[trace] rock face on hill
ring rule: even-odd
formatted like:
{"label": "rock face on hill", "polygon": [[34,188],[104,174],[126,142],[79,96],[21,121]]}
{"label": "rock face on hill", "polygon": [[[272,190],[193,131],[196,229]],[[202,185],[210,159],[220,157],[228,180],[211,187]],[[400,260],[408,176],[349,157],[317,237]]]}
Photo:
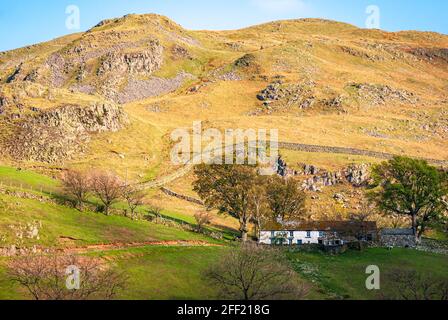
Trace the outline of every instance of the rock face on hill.
{"label": "rock face on hill", "polygon": [[15,132],[8,142],[7,148],[12,157],[18,160],[26,160],[50,163],[59,162],[69,159],[77,153],[82,152],[87,145],[91,134],[105,132],[115,132],[121,129],[128,123],[128,119],[121,107],[111,104],[98,104],[87,107],[83,107],[68,105],[48,111],[42,111],[17,123],[15,128]]}
{"label": "rock face on hill", "polygon": [[302,174],[308,176],[312,176],[304,181],[302,187],[305,190],[317,192],[321,190],[321,188],[341,184],[347,182],[355,187],[361,187],[366,185],[370,179],[370,167],[366,164],[353,164],[342,170],[334,172],[330,172],[316,168],[316,167],[304,164]]}
{"label": "rock face on hill", "polygon": [[101,64],[98,70],[98,75],[102,75],[112,71],[116,75],[145,73],[150,74],[157,70],[161,67],[163,60],[163,47],[156,41],[152,41],[150,44],[150,48],[140,52],[124,53],[118,52],[111,52],[104,56]]}
{"label": "rock face on hill", "polygon": [[418,97],[413,93],[406,90],[399,89],[393,88],[387,85],[370,84],[362,83],[360,84],[352,84],[351,87],[357,90],[358,95],[363,102],[367,102],[373,105],[383,105],[389,102],[396,102],[410,104],[412,105],[418,103]]}
{"label": "rock face on hill", "polygon": [[[364,145],[375,143],[374,149],[379,152],[398,152],[396,141],[424,141],[447,137],[447,116],[439,112],[446,110],[448,69],[448,37],[440,34],[412,32],[389,33],[378,30],[363,30],[347,24],[317,19],[279,21],[238,30],[221,32],[186,30],[166,17],[150,14],[126,16],[101,22],[86,32],[70,35],[48,42],[0,53],[0,143],[14,158],[50,162],[68,159],[86,148],[92,133],[119,130],[126,124],[126,115],[115,104],[132,104],[127,110],[136,113],[140,105],[153,113],[173,113],[173,118],[161,119],[161,127],[169,128],[175,119],[204,118],[219,127],[221,121],[236,125],[242,117],[252,116],[254,124],[274,126],[292,137],[297,137],[298,117],[309,117],[302,136],[308,139],[315,132],[324,138],[315,144],[331,141],[334,148],[354,134]],[[363,180],[357,173],[340,174],[351,183],[357,184]],[[331,172],[320,178],[324,185],[340,179]],[[140,114],[135,122],[147,122]],[[392,113],[381,118],[386,109]],[[326,125],[342,121],[342,125]]]}

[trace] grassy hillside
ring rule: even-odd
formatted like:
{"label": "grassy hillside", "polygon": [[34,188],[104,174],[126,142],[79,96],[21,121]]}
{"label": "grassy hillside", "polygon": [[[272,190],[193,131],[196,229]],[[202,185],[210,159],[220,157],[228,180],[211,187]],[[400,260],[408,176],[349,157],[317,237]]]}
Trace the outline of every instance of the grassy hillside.
{"label": "grassy hillside", "polygon": [[[395,249],[391,252],[384,249],[369,249],[364,252],[351,251],[339,256],[330,256],[319,253],[289,253],[288,256],[294,268],[310,287],[310,292],[306,299],[318,300],[323,299],[351,299],[359,300],[378,299],[380,294],[392,290],[391,285],[384,276],[391,270],[398,269],[415,270],[419,272],[429,273],[437,279],[446,279],[446,271],[448,260],[444,255],[433,254],[404,249]],[[164,300],[171,299],[216,299],[216,289],[210,286],[202,274],[209,264],[217,259],[230,248],[221,247],[199,248],[165,247],[147,247],[142,248],[108,251],[93,254],[101,258],[118,271],[123,271],[129,278],[126,291],[121,293],[117,298],[122,299]],[[0,299],[8,299],[29,298],[26,293],[7,281],[5,266],[6,260],[0,259]],[[365,288],[366,275],[365,270],[368,265],[377,265],[380,269],[382,277],[380,291],[370,291]]]}
{"label": "grassy hillside", "polygon": [[[37,181],[32,172],[39,172],[57,179],[65,168],[113,170],[125,180],[137,183],[160,179],[177,172],[180,168],[170,163],[171,131],[180,128],[191,130],[193,121],[201,120],[204,128],[278,129],[280,141],[351,148],[444,160],[448,159],[446,144],[448,129],[447,97],[448,79],[448,63],[444,49],[448,44],[448,36],[434,33],[402,32],[391,33],[375,30],[365,30],[339,22],[316,19],[277,21],[239,30],[221,31],[194,31],[186,30],[166,17],[155,15],[128,15],[121,18],[104,21],[87,32],[68,36],[49,42],[3,53],[0,58],[0,95],[4,111],[0,118],[0,144],[14,144],[15,131],[41,113],[68,104],[87,106],[93,103],[118,103],[130,120],[120,131],[88,132],[88,139],[80,141],[81,149],[53,163],[39,163],[9,154],[6,147],[1,149],[0,183],[51,193],[58,184],[41,177]],[[362,156],[280,150],[289,167],[295,169],[304,163],[329,171],[341,170],[352,163],[374,164],[381,160]],[[344,216],[357,208],[356,202],[362,201],[362,190],[343,185],[324,189],[322,195],[310,194],[315,199],[310,203],[312,214],[320,216],[343,210]],[[146,202],[165,208],[165,214],[192,222],[193,216],[203,208],[167,196],[156,190],[148,190]],[[177,192],[196,197],[192,189],[193,176],[188,174],[166,185]],[[336,192],[351,194],[356,201],[347,209],[341,208],[332,198]],[[236,221],[216,214],[214,225],[235,230]],[[279,88],[268,101],[260,101],[257,95],[274,83],[278,83]],[[63,133],[56,140],[49,148],[65,146]],[[123,95],[133,98],[123,102],[116,98]],[[175,78],[180,74],[189,75],[179,81]],[[51,137],[55,133],[43,131],[43,135]],[[6,166],[24,168],[18,172]]]}
{"label": "grassy hillside", "polygon": [[[357,300],[372,299],[379,299],[381,293],[387,293],[394,289],[394,285],[388,282],[386,276],[390,271],[398,269],[412,271],[433,276],[435,279],[446,280],[447,275],[448,259],[445,255],[441,255],[416,251],[408,249],[394,249],[390,251],[384,248],[373,248],[363,252],[351,251],[339,256],[331,256],[320,253],[289,253],[289,259],[299,273],[314,284],[313,289],[310,294],[310,298],[319,299],[353,299]],[[371,291],[366,289],[365,282],[367,278],[366,268],[371,265],[375,265],[380,268],[381,276],[381,291]]]}
{"label": "grassy hillside", "polygon": [[[106,20],[88,31],[0,54],[0,219],[0,246],[71,248],[108,243],[145,243],[151,241],[174,241],[174,247],[167,246],[95,250],[97,254],[117,269],[127,271],[131,277],[130,289],[119,298],[132,299],[188,299],[213,298],[215,293],[201,277],[201,271],[228,249],[227,243],[184,229],[143,220],[133,221],[121,216],[126,204],[119,202],[114,207],[114,215],[109,217],[93,212],[98,200],[91,196],[89,210],[80,212],[66,205],[60,182],[61,175],[67,168],[111,170],[130,183],[158,181],[181,170],[169,160],[174,142],[169,138],[174,129],[184,128],[191,132],[194,121],[202,121],[204,129],[278,129],[281,142],[348,148],[448,161],[448,76],[448,35],[416,32],[389,32],[362,29],[343,23],[318,19],[277,21],[239,30],[219,31],[190,31],[161,15],[128,15],[121,18]],[[402,266],[428,271],[441,278],[446,277],[446,257],[407,250],[370,249],[363,253],[351,252],[337,257],[300,253],[290,254],[290,258],[299,273],[313,285],[312,298],[337,298],[360,299],[375,298],[374,293],[363,290],[365,265],[377,264],[386,270]],[[364,189],[345,182],[323,188],[320,192],[307,191],[309,212],[314,219],[344,219],[360,209]],[[281,153],[290,168],[297,170],[305,164],[330,172],[343,170],[352,164],[376,164],[380,158],[325,152],[307,152],[281,149]],[[203,206],[168,196],[156,188],[146,190],[145,203],[139,211],[143,216],[152,207],[160,207],[165,218],[195,225],[194,215],[204,210]],[[238,228],[238,220],[212,212],[213,220],[207,231],[221,231],[227,239],[233,239]],[[195,177],[190,171],[164,185],[175,192],[198,198],[192,186]],[[16,298],[24,296],[5,278],[6,259],[0,258],[0,298]],[[432,230],[431,238],[446,239],[446,234]],[[216,247],[193,247],[192,243],[224,245]],[[390,226],[390,220],[381,218],[378,222],[380,226]],[[343,203],[334,200],[337,193],[348,200]],[[179,247],[178,241],[188,241],[186,247]],[[298,174],[297,179],[314,178]]]}

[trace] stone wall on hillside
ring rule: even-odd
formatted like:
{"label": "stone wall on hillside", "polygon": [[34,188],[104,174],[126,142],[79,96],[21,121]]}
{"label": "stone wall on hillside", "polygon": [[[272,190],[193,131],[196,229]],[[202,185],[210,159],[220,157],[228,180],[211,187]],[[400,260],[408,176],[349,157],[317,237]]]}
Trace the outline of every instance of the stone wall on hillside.
{"label": "stone wall on hillside", "polygon": [[[346,154],[353,155],[364,156],[381,159],[391,159],[396,155],[388,153],[357,149],[355,148],[337,147],[314,145],[310,145],[306,144],[283,142],[279,142],[279,148],[282,149],[300,151],[314,153],[323,153]],[[424,159],[431,163],[441,165],[448,165],[448,160]]]}
{"label": "stone wall on hillside", "polygon": [[412,229],[383,229],[381,232],[381,245],[385,247],[407,247],[414,248],[417,246],[414,233]]}
{"label": "stone wall on hillside", "polygon": [[200,205],[204,205],[204,202],[198,199],[185,195],[180,194],[168,189],[162,186],[161,191],[170,196],[196,204]]}

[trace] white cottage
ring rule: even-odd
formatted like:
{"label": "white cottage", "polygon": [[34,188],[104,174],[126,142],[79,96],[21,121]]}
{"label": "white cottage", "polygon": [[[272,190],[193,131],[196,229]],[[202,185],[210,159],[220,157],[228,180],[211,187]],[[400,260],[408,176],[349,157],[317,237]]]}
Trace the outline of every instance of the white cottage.
{"label": "white cottage", "polygon": [[274,230],[267,231],[260,231],[260,237],[259,242],[263,244],[287,244],[291,245],[314,244],[319,244],[319,238],[323,238],[325,234],[324,231],[311,231],[313,230],[304,231],[290,230],[292,231]]}
{"label": "white cottage", "polygon": [[336,221],[330,221],[328,222],[320,221],[314,222],[300,222],[293,225],[283,226],[276,224],[271,226],[267,225],[260,231],[259,243],[269,245],[298,245],[313,244],[336,245],[343,245],[347,239],[371,240],[375,237],[377,229],[375,222]]}

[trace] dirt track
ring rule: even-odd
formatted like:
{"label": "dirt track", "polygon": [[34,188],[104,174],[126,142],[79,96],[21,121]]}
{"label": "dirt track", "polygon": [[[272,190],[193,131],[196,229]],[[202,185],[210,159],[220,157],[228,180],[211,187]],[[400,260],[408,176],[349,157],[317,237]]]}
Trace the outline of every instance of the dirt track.
{"label": "dirt track", "polygon": [[202,241],[191,241],[193,240],[186,241],[175,240],[171,241],[152,241],[144,242],[122,243],[105,244],[89,245],[81,247],[61,249],[57,251],[69,254],[75,254],[92,252],[96,252],[121,249],[132,248],[140,248],[153,246],[168,247],[216,247],[221,245],[217,244],[213,244]]}
{"label": "dirt track", "polygon": [[98,252],[116,250],[131,248],[158,247],[220,247],[220,244],[214,244],[203,241],[196,241],[190,240],[186,241],[182,240],[172,240],[170,241],[153,241],[141,242],[121,243],[101,244],[89,245],[78,247],[56,248],[45,248],[41,247],[31,248],[16,248],[12,251],[11,248],[0,248],[0,257],[25,256],[35,254],[51,254],[55,253],[70,254],[80,254],[92,252]]}

